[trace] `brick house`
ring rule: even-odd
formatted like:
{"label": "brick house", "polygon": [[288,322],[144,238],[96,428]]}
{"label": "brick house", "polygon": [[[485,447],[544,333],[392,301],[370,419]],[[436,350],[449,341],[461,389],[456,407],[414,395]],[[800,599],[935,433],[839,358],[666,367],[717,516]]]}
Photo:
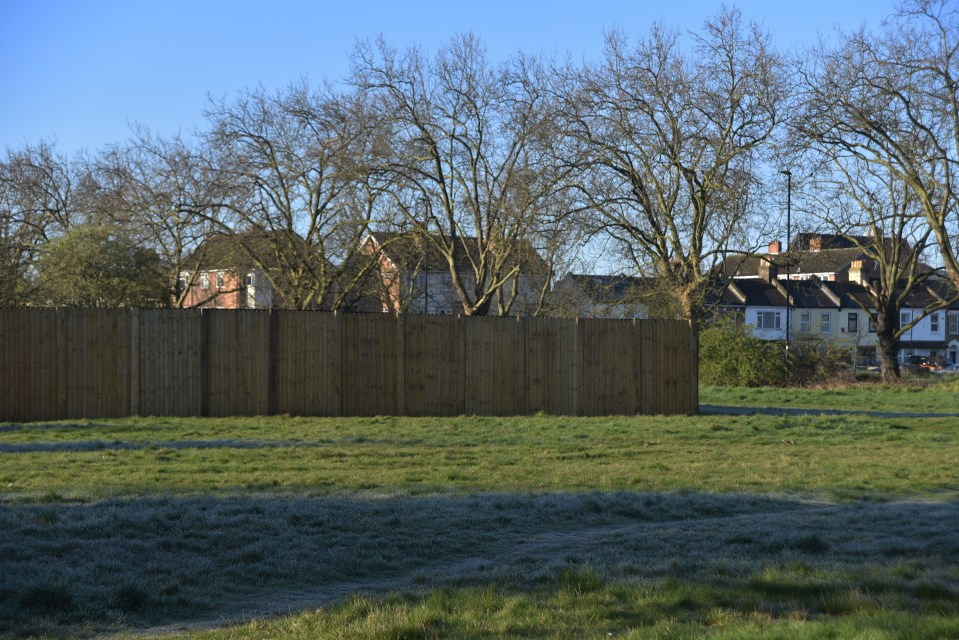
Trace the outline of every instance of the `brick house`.
{"label": "brick house", "polygon": [[183,306],[187,308],[206,308],[239,309],[270,308],[279,302],[269,275],[263,267],[268,261],[254,259],[253,255],[270,255],[266,250],[267,237],[261,232],[248,232],[239,234],[217,234],[206,239],[186,261],[187,269],[180,272],[179,285],[184,292]]}

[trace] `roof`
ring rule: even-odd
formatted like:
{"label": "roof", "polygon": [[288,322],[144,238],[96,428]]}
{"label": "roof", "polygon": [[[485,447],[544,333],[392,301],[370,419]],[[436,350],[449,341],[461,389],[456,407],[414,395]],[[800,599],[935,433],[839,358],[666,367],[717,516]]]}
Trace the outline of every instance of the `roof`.
{"label": "roof", "polygon": [[185,265],[192,270],[249,270],[257,263],[252,256],[269,269],[278,265],[277,248],[284,246],[295,250],[299,253],[305,252],[307,248],[306,243],[298,236],[257,229],[233,234],[220,233],[209,236],[186,260]]}
{"label": "roof", "polygon": [[810,247],[818,241],[819,246],[819,250],[827,250],[857,248],[862,246],[866,246],[872,243],[872,236],[828,234],[820,233],[807,233],[798,233],[792,242],[799,251],[810,250]]}
{"label": "roof", "polygon": [[[398,232],[371,232],[370,236],[381,249],[384,255],[400,269],[410,268],[410,264],[419,271],[449,273],[447,257],[438,249],[437,244],[449,242],[449,238],[433,234],[432,241],[421,235]],[[505,267],[511,269],[518,265],[522,273],[540,273],[545,274],[548,270],[546,264],[529,241],[522,239],[513,241],[513,247]],[[457,272],[466,273],[474,271],[470,255],[477,261],[479,257],[479,240],[473,236],[456,236],[457,247],[454,253]]]}
{"label": "roof", "polygon": [[746,306],[785,307],[787,291],[791,299],[790,306],[797,308],[850,308],[859,307],[857,300],[862,300],[868,303],[869,293],[865,287],[853,282],[827,282],[817,279],[782,281],[775,284],[759,279],[741,279],[729,282],[723,294],[721,304],[728,306]]}
{"label": "roof", "polygon": [[769,260],[783,275],[788,271],[793,274],[845,274],[854,260],[865,259],[871,268],[870,277],[879,275],[876,263],[865,257],[865,252],[859,248],[845,248],[819,251],[806,251],[788,252],[766,256],[743,254],[734,254],[727,257],[720,265],[719,270],[726,278],[749,278],[758,276],[760,261]]}
{"label": "roof", "polygon": [[606,275],[574,274],[570,273],[563,280],[576,286],[594,303],[609,304],[617,304],[627,302],[635,302],[638,294],[649,285],[652,279],[621,275]]}

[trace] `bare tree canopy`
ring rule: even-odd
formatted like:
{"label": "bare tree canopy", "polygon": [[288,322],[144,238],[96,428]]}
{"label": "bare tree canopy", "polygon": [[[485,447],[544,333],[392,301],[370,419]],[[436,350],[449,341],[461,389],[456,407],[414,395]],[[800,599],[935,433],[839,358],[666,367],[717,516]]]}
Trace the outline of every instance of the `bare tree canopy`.
{"label": "bare tree canopy", "polygon": [[182,307],[186,290],[178,285],[180,274],[186,270],[186,259],[201,246],[204,239],[221,227],[220,215],[226,192],[203,148],[188,143],[179,136],[167,139],[155,136],[145,129],[138,129],[132,139],[123,144],[112,146],[96,158],[93,169],[98,189],[99,218],[125,229],[130,238],[157,253],[163,266],[170,307]]}
{"label": "bare tree canopy", "polygon": [[794,122],[795,149],[805,149],[813,190],[822,206],[819,219],[848,234],[866,232],[874,239],[869,253],[879,269],[870,289],[871,308],[866,310],[875,322],[885,377],[898,377],[898,340],[919,319],[956,301],[956,296],[943,289],[938,304],[927,305],[925,313],[902,325],[899,310],[935,274],[918,260],[928,245],[936,246],[954,282],[959,282],[956,232],[959,227],[959,201],[956,194],[959,154],[959,12],[950,2],[919,0],[904,3],[879,34],[862,30],[844,35],[836,48],[821,47],[811,52],[801,70],[802,106]]}
{"label": "bare tree canopy", "polygon": [[933,233],[944,263],[956,279],[959,274],[957,247],[959,224],[959,24],[959,7],[945,0],[914,0],[904,3],[879,34],[864,30],[846,35],[838,48],[816,51],[817,63],[806,70],[805,101],[807,106],[801,126],[805,136],[886,172],[910,190]]}
{"label": "bare tree canopy", "polygon": [[595,213],[595,229],[612,235],[638,271],[661,278],[682,317],[700,321],[713,280],[709,268],[731,247],[745,244],[749,214],[749,198],[756,185],[756,168],[761,152],[777,130],[788,88],[782,58],[771,49],[768,36],[756,24],[745,25],[737,11],[725,11],[705,23],[702,33],[693,36],[692,48],[686,48],[678,33],[656,26],[631,47],[623,33],[608,34],[604,60],[598,64],[570,70],[565,91],[565,128],[580,148],[572,160],[581,172],[580,196]]}
{"label": "bare tree canopy", "polygon": [[0,305],[22,304],[29,299],[31,267],[43,245],[81,221],[75,194],[80,178],[75,164],[57,153],[52,143],[41,142],[8,152],[4,161],[0,163]]}
{"label": "bare tree canopy", "polygon": [[378,188],[369,182],[369,167],[377,150],[376,129],[363,102],[352,95],[313,91],[303,82],[273,96],[260,89],[240,96],[232,103],[217,103],[208,113],[212,126],[207,139],[216,156],[221,178],[230,190],[229,203],[237,230],[262,229],[266,238],[275,238],[266,255],[250,255],[265,270],[286,306],[306,309],[322,305],[337,308],[346,301],[359,275],[347,273],[347,268],[355,265],[360,243],[372,220]]}
{"label": "bare tree canopy", "polygon": [[377,107],[391,131],[389,155],[379,168],[390,182],[389,206],[403,215],[404,225],[444,257],[465,315],[487,315],[498,291],[502,313],[509,310],[516,291],[505,292],[520,273],[521,260],[513,254],[528,242],[552,237],[562,177],[548,151],[555,134],[551,108],[553,103],[542,68],[535,60],[521,57],[500,65],[491,64],[479,39],[469,34],[455,37],[431,59],[415,48],[399,53],[382,41],[359,46],[353,56],[353,84]]}

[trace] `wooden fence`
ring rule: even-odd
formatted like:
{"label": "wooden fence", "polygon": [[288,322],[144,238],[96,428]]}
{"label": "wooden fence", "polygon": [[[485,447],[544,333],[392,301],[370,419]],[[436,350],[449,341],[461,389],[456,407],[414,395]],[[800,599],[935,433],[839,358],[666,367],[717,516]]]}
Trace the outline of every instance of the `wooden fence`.
{"label": "wooden fence", "polygon": [[698,411],[696,350],[688,323],[677,321],[579,320],[370,315],[288,311],[0,309],[0,421],[25,421],[153,415],[202,416],[285,414],[304,415],[512,415],[539,412],[574,415],[641,414],[692,414]]}

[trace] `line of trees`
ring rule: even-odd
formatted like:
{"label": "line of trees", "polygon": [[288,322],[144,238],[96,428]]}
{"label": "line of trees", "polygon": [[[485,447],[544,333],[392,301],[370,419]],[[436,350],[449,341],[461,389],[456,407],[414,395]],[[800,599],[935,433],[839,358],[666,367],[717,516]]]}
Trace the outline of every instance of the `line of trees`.
{"label": "line of trees", "polygon": [[[432,56],[416,47],[398,51],[382,40],[358,45],[352,55],[352,74],[343,85],[314,87],[304,80],[276,94],[257,88],[208,106],[205,127],[194,136],[164,138],[136,128],[128,141],[66,158],[46,141],[7,150],[0,164],[0,305],[183,306],[180,275],[211,234],[264,230],[249,258],[268,266],[281,300],[292,308],[345,307],[358,297],[377,257],[364,251],[362,240],[371,229],[414,234],[445,258],[465,315],[490,313],[494,299],[509,308],[509,288],[522,264],[511,251],[531,243],[546,261],[549,282],[583,257],[583,247],[601,246],[605,265],[659,282],[657,309],[699,324],[720,286],[714,267],[730,252],[754,249],[781,235],[782,168],[793,171],[796,210],[810,227],[875,239],[865,248],[882,267],[869,315],[878,327],[884,362],[895,368],[894,348],[900,334],[898,305],[931,274],[897,252],[907,241],[916,256],[935,249],[947,277],[959,281],[959,14],[949,0],[907,0],[878,30],[837,34],[835,42],[792,56],[776,50],[765,30],[727,8],[687,35],[656,24],[634,41],[621,32],[608,33],[602,58],[584,65],[519,55],[503,62],[492,61],[475,35],[457,35]],[[549,313],[551,301],[544,288],[539,313]]]}

